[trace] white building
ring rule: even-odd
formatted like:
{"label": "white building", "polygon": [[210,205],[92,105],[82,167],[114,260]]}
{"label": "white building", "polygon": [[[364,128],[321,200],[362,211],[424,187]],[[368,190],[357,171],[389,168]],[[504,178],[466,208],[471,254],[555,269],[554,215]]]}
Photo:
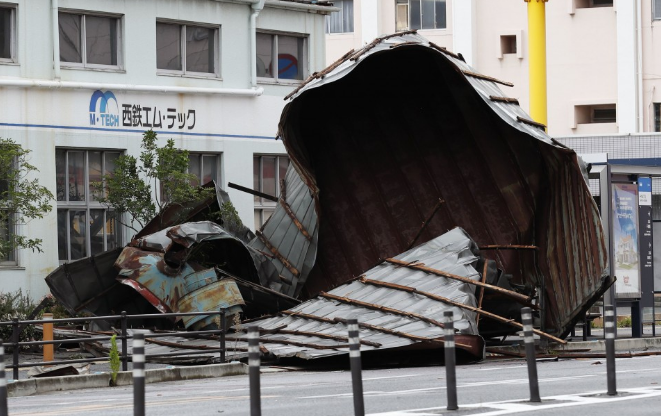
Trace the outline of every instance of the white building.
{"label": "white building", "polygon": [[[191,152],[190,171],[205,179],[215,179],[226,189],[229,181],[248,187],[257,186],[265,192],[275,194],[279,168],[287,167],[283,143],[274,139],[285,96],[310,73],[325,67],[324,16],[335,9],[324,3],[265,0],[104,0],[11,0],[0,2],[0,136],[12,139],[31,151],[31,162],[39,168],[39,181],[57,197],[52,211],[43,218],[18,227],[18,233],[43,239],[42,254],[20,249],[0,262],[0,292],[11,292],[20,288],[35,298],[48,292],[43,278],[60,264],[126,243],[132,234],[115,223],[112,213],[92,198],[88,185],[113,169],[113,161],[120,153],[139,155],[142,133],[150,128],[158,132],[162,143],[169,138]],[[269,215],[269,206],[255,201],[254,196],[228,189],[242,220],[251,228]]]}

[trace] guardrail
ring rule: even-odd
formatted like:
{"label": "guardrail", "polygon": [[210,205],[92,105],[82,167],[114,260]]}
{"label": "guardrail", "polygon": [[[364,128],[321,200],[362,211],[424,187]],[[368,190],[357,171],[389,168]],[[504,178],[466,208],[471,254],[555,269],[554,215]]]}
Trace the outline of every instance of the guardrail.
{"label": "guardrail", "polygon": [[98,357],[83,359],[60,360],[24,363],[19,363],[19,354],[21,347],[43,345],[53,345],[65,342],[69,343],[97,341],[109,341],[113,336],[98,336],[82,338],[71,338],[63,340],[48,340],[19,342],[19,335],[27,325],[88,322],[99,321],[121,321],[121,333],[116,335],[116,339],[121,340],[121,350],[120,359],[122,363],[122,371],[128,371],[128,361],[133,358],[128,353],[128,340],[133,338],[128,332],[128,323],[132,320],[158,319],[171,317],[194,316],[205,316],[220,315],[221,328],[217,330],[171,332],[160,334],[150,334],[148,338],[169,337],[182,337],[219,335],[219,349],[207,349],[200,351],[187,351],[146,355],[145,359],[160,357],[201,354],[220,353],[220,361],[224,363],[226,350],[225,337],[227,330],[225,317],[227,312],[224,308],[218,311],[190,312],[184,313],[142,314],[130,315],[125,312],[117,315],[41,320],[21,320],[14,318],[9,322],[0,322],[0,326],[13,326],[11,342],[4,341],[4,346],[12,347],[13,351],[12,364],[5,367],[13,370],[13,380],[19,380],[19,368],[40,366],[94,362],[103,361]]}

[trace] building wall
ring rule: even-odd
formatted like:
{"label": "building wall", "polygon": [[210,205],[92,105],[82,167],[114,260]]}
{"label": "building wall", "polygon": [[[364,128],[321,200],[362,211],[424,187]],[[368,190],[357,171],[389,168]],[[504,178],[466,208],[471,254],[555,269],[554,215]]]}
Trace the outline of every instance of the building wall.
{"label": "building wall", "polygon": [[[280,113],[286,103],[283,99],[298,83],[257,83],[265,91],[259,96],[237,96],[227,89],[251,92],[251,71],[249,22],[251,10],[247,2],[199,0],[158,0],[89,2],[85,0],[59,0],[60,10],[121,15],[121,31],[124,66],[118,70],[61,69],[61,82],[92,83],[81,88],[30,88],[7,86],[9,80],[57,81],[54,77],[51,2],[46,0],[17,0],[16,32],[17,36],[17,64],[0,62],[0,136],[12,139],[31,151],[31,162],[39,168],[38,180],[56,196],[55,152],[57,148],[119,150],[135,156],[139,155],[142,134],[148,127],[130,122],[124,126],[124,105],[150,107],[153,112],[160,111],[161,127],[155,127],[161,144],[171,137],[177,146],[195,152],[219,153],[222,159],[221,186],[227,189],[245,225],[254,228],[254,200],[252,195],[226,188],[232,182],[251,188],[253,183],[253,156],[261,154],[286,154],[283,144],[275,139]],[[167,19],[190,24],[201,23],[220,27],[220,77],[158,75],[156,68],[156,19]],[[53,201],[53,210],[40,219],[19,227],[20,234],[43,239],[42,254],[20,249],[17,253],[18,266],[0,266],[0,292],[9,292],[21,289],[36,298],[48,292],[43,278],[58,266],[57,203]],[[307,57],[309,72],[319,71],[325,66],[324,15],[328,8],[267,1],[257,20],[258,29],[308,36]],[[103,126],[100,109],[90,112],[91,97],[96,88],[104,92],[112,90],[118,107],[106,111],[119,116],[119,126]],[[184,90],[178,92],[130,91],[120,85],[134,85],[212,89],[214,93]],[[127,242],[133,231],[125,230],[123,238]],[[194,124],[189,110],[195,110]],[[177,117],[174,123],[167,116]]]}

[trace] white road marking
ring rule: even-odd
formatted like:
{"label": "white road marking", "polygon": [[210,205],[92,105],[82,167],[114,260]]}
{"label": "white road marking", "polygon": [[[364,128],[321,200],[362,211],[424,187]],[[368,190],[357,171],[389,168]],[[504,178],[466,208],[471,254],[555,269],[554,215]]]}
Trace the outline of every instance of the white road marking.
{"label": "white road marking", "polygon": [[[542,398],[542,404],[526,404],[525,399],[473,404],[464,405],[460,405],[460,410],[473,409],[480,409],[485,408],[486,411],[479,413],[472,413],[471,416],[496,416],[544,410],[587,405],[593,405],[606,404],[619,401],[637,400],[661,396],[661,387],[651,388],[647,387],[642,388],[618,389],[618,393],[628,393],[631,395],[606,396],[604,391],[597,391],[566,395],[551,396]],[[428,408],[404,410],[390,412],[369,414],[368,416],[419,416],[438,415],[438,410],[444,411],[445,407]],[[434,413],[427,413],[430,411],[437,411]],[[592,396],[598,394],[602,396]]]}
{"label": "white road marking", "polygon": [[390,376],[378,377],[368,378],[364,378],[363,381],[379,380],[390,379],[402,378],[409,377],[413,377],[420,376],[420,374],[410,374],[408,375]]}

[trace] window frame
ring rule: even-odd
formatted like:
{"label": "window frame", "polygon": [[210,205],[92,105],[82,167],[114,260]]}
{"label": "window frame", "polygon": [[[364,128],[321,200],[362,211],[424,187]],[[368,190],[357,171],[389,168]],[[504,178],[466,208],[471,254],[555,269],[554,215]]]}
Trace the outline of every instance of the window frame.
{"label": "window frame", "polygon": [[[333,5],[340,8],[340,12],[334,12],[326,16],[326,28],[325,33],[332,35],[352,33],[356,32],[355,31],[355,5],[354,0],[336,0]],[[351,15],[353,20],[351,23],[351,30],[345,30],[345,24],[347,23],[344,18],[345,4],[351,2],[352,11]],[[331,15],[334,13],[338,13],[341,17],[340,21],[342,28],[340,31],[335,32],[331,31]]]}
{"label": "window frame", "polygon": [[17,53],[18,48],[17,35],[17,23],[18,5],[13,3],[6,3],[0,2],[0,8],[5,9],[9,9],[11,13],[10,18],[10,42],[9,46],[10,50],[10,58],[4,58],[0,57],[0,64],[18,64]]}
{"label": "window frame", "polygon": [[[258,154],[256,152],[253,156],[253,171],[255,158],[259,158],[259,188],[257,191],[264,193],[263,157],[274,157],[276,162],[275,167],[275,179],[276,193],[275,197],[279,197],[281,191],[280,186],[281,177],[280,176],[280,159],[287,159],[288,165],[291,164],[291,160],[287,154]],[[259,211],[260,224],[254,223],[255,230],[263,227],[274,212],[278,203],[256,196],[253,198],[254,212],[254,216],[257,217]],[[272,212],[268,219],[264,220],[264,211]]]}
{"label": "window frame", "polygon": [[[395,27],[398,32],[411,30],[411,11],[412,9],[410,0],[396,0],[395,7]],[[445,27],[423,28],[423,13],[422,0],[418,0],[420,3],[420,28],[414,30],[448,30],[448,18],[447,14],[448,8],[448,4],[447,0],[444,0],[445,8]],[[397,29],[398,19],[397,21],[398,15],[397,9],[404,6],[404,4],[406,8],[407,24],[406,28]],[[434,26],[436,26],[436,3],[434,0]]]}
{"label": "window frame", "polygon": [[[159,24],[178,25],[180,30],[181,70],[162,69],[158,67],[158,50],[156,47],[156,74],[163,76],[171,76],[195,78],[215,79],[222,80],[220,64],[221,30],[221,25],[215,24],[164,19],[159,17],[156,21],[156,29]],[[186,26],[194,26],[206,28],[214,30],[214,38],[215,46],[213,49],[214,55],[213,60],[214,68],[214,72],[199,72],[186,70]],[[157,33],[155,39],[157,42]]]}
{"label": "window frame", "polygon": [[[199,152],[193,151],[189,151],[189,166],[187,169],[187,173],[194,174],[200,183],[196,184],[199,186],[205,185],[201,181],[202,174],[204,170],[204,157],[214,157],[216,160],[216,171],[213,179],[218,185],[222,184],[222,175],[223,153]],[[200,173],[199,177],[196,172],[190,172],[190,157],[194,155],[195,156],[199,156],[200,160]]]}
{"label": "window frame", "polygon": [[661,132],[661,103],[655,102],[654,104],[653,102],[654,120],[654,132]]}
{"label": "window frame", "polygon": [[[266,34],[272,36],[271,49],[271,57],[278,57],[278,36],[284,36],[293,37],[299,39],[303,39],[303,45],[302,49],[305,55],[303,61],[304,66],[302,72],[302,79],[280,79],[277,75],[278,70],[274,76],[275,77],[261,77],[257,76],[257,82],[263,84],[296,85],[305,81],[309,75],[309,58],[310,54],[309,47],[309,34],[288,32],[274,31],[269,30],[257,29],[257,34]],[[299,58],[299,64],[301,61]]]}
{"label": "window frame", "polygon": [[[81,63],[75,62],[63,61],[60,57],[59,61],[60,67],[66,69],[76,69],[95,70],[115,72],[124,72],[123,41],[123,15],[111,13],[70,9],[60,8],[58,11],[58,37],[59,35],[59,13],[78,15],[81,16],[81,47]],[[87,62],[87,39],[86,32],[87,28],[86,17],[88,16],[92,17],[111,18],[116,19],[117,49],[116,65],[93,64]]]}
{"label": "window frame", "polygon": [[[85,223],[86,227],[85,232],[85,255],[80,258],[92,257],[92,239],[90,221],[91,217],[90,212],[94,210],[103,210],[103,252],[108,250],[108,236],[105,231],[109,212],[114,212],[114,210],[99,202],[91,199],[92,193],[90,189],[89,170],[89,152],[101,152],[101,171],[103,175],[106,170],[106,153],[118,153],[120,156],[126,152],[120,149],[92,148],[78,148],[56,147],[56,164],[58,151],[65,151],[64,168],[65,185],[64,192],[67,200],[63,201],[58,200],[58,194],[55,195],[56,203],[55,208],[58,222],[57,226],[58,250],[58,260],[60,264],[67,263],[79,259],[72,259],[71,252],[71,226],[70,212],[75,211],[85,211],[86,219]],[[84,188],[86,193],[84,201],[68,201],[69,189],[69,152],[84,152]],[[59,220],[59,215],[60,211],[66,211],[65,230],[64,234],[65,238],[66,255],[67,259],[64,260],[59,258],[60,235]],[[124,246],[124,233],[121,216],[116,215],[115,219],[116,239],[118,247]]]}

